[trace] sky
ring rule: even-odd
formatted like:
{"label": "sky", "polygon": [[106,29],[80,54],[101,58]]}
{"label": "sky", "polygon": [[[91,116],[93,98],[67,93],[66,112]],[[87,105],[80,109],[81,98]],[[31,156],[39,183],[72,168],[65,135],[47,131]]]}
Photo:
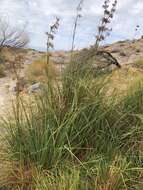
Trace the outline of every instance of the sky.
{"label": "sky", "polygon": [[[6,20],[13,26],[19,28],[25,27],[25,30],[29,35],[30,40],[29,47],[39,50],[44,50],[46,46],[46,37],[45,32],[49,31],[49,27],[54,21],[57,15],[60,19],[60,26],[54,42],[54,46],[56,50],[69,50],[71,47],[71,38],[75,16],[75,11],[78,4],[80,0],[0,0],[0,17],[5,20]],[[111,25],[110,26],[113,30],[110,36],[106,39],[104,43],[111,43],[120,40],[130,39],[141,36],[143,33],[143,0],[118,0],[117,11]],[[81,18],[77,29],[77,33],[75,43],[76,50],[77,49],[85,47],[92,45],[95,41],[95,37],[97,33],[97,27],[99,23],[100,19],[103,14],[103,10],[102,5],[105,0],[85,0],[83,5],[82,14],[82,18]],[[136,25],[140,25],[140,30],[136,33],[135,30]]]}

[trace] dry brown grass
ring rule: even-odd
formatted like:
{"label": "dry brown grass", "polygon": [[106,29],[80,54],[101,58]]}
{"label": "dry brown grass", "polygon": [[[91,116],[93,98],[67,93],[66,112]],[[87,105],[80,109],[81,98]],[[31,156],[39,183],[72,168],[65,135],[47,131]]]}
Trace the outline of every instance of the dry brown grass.
{"label": "dry brown grass", "polygon": [[1,64],[0,65],[0,78],[5,76],[5,66]]}
{"label": "dry brown grass", "polygon": [[143,79],[143,75],[142,71],[141,71],[136,68],[125,66],[126,67],[122,67],[122,69],[119,69],[115,70],[108,76],[106,77],[110,78],[108,85],[109,85],[110,92],[107,93],[112,94],[114,90],[117,94],[118,92],[118,97],[123,97],[130,88],[140,81],[142,81]]}
{"label": "dry brown grass", "polygon": [[[27,67],[26,72],[26,74],[28,82],[32,83],[39,82],[45,82],[47,79],[46,72],[47,66],[46,61],[46,57],[44,56],[40,59],[35,61]],[[55,66],[52,62],[49,62],[49,67],[48,65],[49,72],[48,70],[49,74],[48,72],[50,78],[52,78],[56,79],[58,75],[58,71]]]}

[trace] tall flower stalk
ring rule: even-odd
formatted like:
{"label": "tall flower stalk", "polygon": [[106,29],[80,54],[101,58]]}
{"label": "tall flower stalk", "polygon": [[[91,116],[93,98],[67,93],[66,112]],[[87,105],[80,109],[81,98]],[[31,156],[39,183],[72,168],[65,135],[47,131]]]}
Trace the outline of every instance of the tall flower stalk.
{"label": "tall flower stalk", "polygon": [[72,39],[71,54],[72,57],[74,51],[75,45],[75,40],[77,28],[79,19],[82,17],[81,13],[83,4],[84,2],[84,0],[80,0],[80,1],[77,7],[76,12],[76,17],[75,18],[73,30]]}
{"label": "tall flower stalk", "polygon": [[140,28],[139,24],[138,26],[137,24],[135,28],[134,39],[138,36],[138,35]]}
{"label": "tall flower stalk", "polygon": [[100,23],[98,27],[98,33],[96,37],[96,40],[95,44],[96,50],[97,50],[100,44],[100,42],[104,41],[106,37],[110,35],[110,33],[112,30],[112,28],[109,28],[108,25],[110,24],[112,19],[113,19],[115,12],[116,12],[117,0],[114,0],[114,1],[111,6],[111,7],[110,9],[111,0],[105,0],[103,6],[102,6],[104,10],[104,14],[102,18],[101,19]]}
{"label": "tall flower stalk", "polygon": [[51,25],[50,28],[49,32],[46,32],[47,38],[47,57],[46,55],[47,61],[46,62],[48,66],[49,64],[50,55],[49,52],[50,48],[54,49],[52,48],[54,48],[54,43],[53,43],[55,36],[56,33],[59,27],[59,22],[60,20],[57,16],[56,18],[56,22],[55,20],[54,24]]}

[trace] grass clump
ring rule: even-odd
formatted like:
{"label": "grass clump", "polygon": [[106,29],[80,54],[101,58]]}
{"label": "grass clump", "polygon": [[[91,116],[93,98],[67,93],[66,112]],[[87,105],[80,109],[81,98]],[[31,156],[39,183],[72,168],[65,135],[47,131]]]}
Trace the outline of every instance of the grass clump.
{"label": "grass clump", "polygon": [[[43,88],[40,93],[34,95],[34,100],[30,101],[24,101],[17,93],[17,100],[13,107],[13,116],[4,120],[3,124],[7,130],[7,134],[5,140],[5,146],[4,155],[7,155],[7,160],[12,166],[6,178],[5,183],[0,183],[0,187],[5,189],[36,190],[120,190],[124,189],[135,190],[141,189],[142,185],[143,170],[142,161],[142,144],[143,124],[142,120],[143,112],[142,106],[143,98],[143,86],[142,82],[133,84],[131,88],[127,88],[126,93],[121,98],[109,81],[110,77],[105,72],[102,76],[95,67],[93,71],[93,63],[90,64],[89,57],[87,54],[79,60],[74,60],[73,53],[71,61],[64,71],[59,81],[53,80],[56,75],[50,66],[49,53],[47,44],[47,65],[45,62],[45,57],[29,66],[28,73],[29,81],[34,82],[39,81],[41,76],[44,83]],[[105,1],[104,6],[105,12],[105,16],[113,17],[117,1],[115,0],[110,11],[108,11],[110,1]],[[103,25],[99,29],[99,38],[96,43],[96,47],[104,37],[102,31],[107,31],[105,27],[109,20],[103,17]],[[96,57],[94,48],[87,52],[87,53]],[[74,34],[73,39],[73,46],[72,51],[74,50]],[[53,40],[53,36],[47,39]]]}
{"label": "grass clump", "polygon": [[[143,129],[142,124],[142,113],[143,85],[141,84],[128,91],[127,95],[117,101],[117,96],[106,97],[108,89],[106,84],[108,84],[106,80],[95,79],[88,75],[78,78],[76,74],[71,77],[66,72],[65,76],[61,82],[60,86],[48,82],[46,89],[39,95],[35,96],[34,104],[27,102],[20,101],[19,116],[15,111],[15,119],[4,122],[8,128],[9,133],[7,139],[8,152],[10,159],[17,163],[17,165],[22,175],[20,177],[16,169],[12,175],[18,176],[10,186],[13,187],[15,183],[19,189],[24,189],[26,184],[27,189],[30,188],[38,190],[55,189],[53,190],[68,189],[76,190],[79,189],[85,189],[89,190],[94,189],[108,190],[117,189],[136,189],[142,183],[142,141],[141,141]],[[20,181],[29,175],[28,182]],[[23,167],[19,167],[21,162]],[[33,165],[36,170],[34,173]]]}

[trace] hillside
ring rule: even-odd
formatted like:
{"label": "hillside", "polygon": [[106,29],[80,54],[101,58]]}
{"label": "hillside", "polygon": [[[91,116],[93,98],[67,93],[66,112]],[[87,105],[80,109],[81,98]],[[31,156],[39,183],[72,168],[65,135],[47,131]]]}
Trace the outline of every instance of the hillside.
{"label": "hillside", "polygon": [[[126,90],[134,81],[142,79],[143,65],[143,39],[136,39],[138,40],[128,41],[130,40],[121,41],[108,45],[102,47],[103,50],[109,52],[117,59],[119,63],[122,67],[119,71],[116,67],[111,65],[111,68],[116,70],[112,72],[112,86],[120,89]],[[2,53],[5,59],[6,68],[4,77],[0,78],[0,104],[1,108],[6,107],[6,103],[8,99],[10,100],[13,95],[13,90],[16,84],[16,82],[13,76],[12,71],[9,67],[12,61],[15,61],[16,57],[22,57],[22,62],[21,77],[27,78],[27,72],[29,69],[29,75],[35,71],[37,76],[35,82],[39,82],[43,77],[41,76],[43,72],[42,69],[44,69],[43,64],[46,59],[45,52],[41,52],[31,49],[13,49],[6,47]],[[59,72],[66,67],[70,59],[70,55],[69,52],[60,51],[56,51],[51,53],[51,60],[54,68],[51,72],[55,75]],[[94,56],[90,57],[90,52],[92,51],[92,47],[83,49],[77,52],[81,60],[85,60],[87,56],[91,63],[96,64],[98,63]],[[99,59],[99,63],[102,69],[101,59]],[[107,64],[107,60],[103,60],[105,65]],[[36,71],[36,64],[38,72]],[[30,76],[31,79],[34,76]]]}
{"label": "hillside", "polygon": [[141,38],[142,39],[132,40],[133,41],[128,40],[124,41],[120,41],[110,45],[104,47],[105,50],[110,52],[114,56],[115,56],[121,65],[130,64],[131,64],[141,59],[143,59],[143,39]]}
{"label": "hillside", "polygon": [[[142,39],[131,40],[119,41],[115,43],[111,44],[101,47],[101,49],[102,49],[109,52],[118,60],[121,65],[130,64],[135,62],[138,60],[143,59],[143,39],[141,38]],[[28,63],[33,61],[37,59],[45,54],[46,53],[38,51],[31,49],[17,49],[5,48],[3,53],[6,58],[6,62],[10,61],[8,60],[13,60],[17,55],[22,56],[24,59],[24,64],[28,64]],[[51,52],[52,57],[51,59],[56,63],[67,63],[69,60],[69,52],[67,51],[54,51],[56,52]],[[91,47],[90,48],[86,48],[83,50],[89,50],[93,48]],[[77,51],[79,52],[83,51],[82,49],[81,51]]]}
{"label": "hillside", "polygon": [[[126,65],[132,66],[135,62],[143,59],[143,39],[141,38],[142,39],[131,40],[119,41],[115,43],[104,46],[103,45],[100,49],[111,53],[118,61],[121,66],[128,66]],[[67,63],[69,60],[69,53],[67,52],[62,51],[58,51],[53,53],[52,54],[52,60],[56,63]],[[88,48],[84,48],[83,50],[77,51],[75,52],[82,56],[87,57],[90,59],[90,51],[92,51],[92,46]],[[93,59],[92,61],[94,61],[94,56]],[[83,51],[83,55],[82,53]]]}

